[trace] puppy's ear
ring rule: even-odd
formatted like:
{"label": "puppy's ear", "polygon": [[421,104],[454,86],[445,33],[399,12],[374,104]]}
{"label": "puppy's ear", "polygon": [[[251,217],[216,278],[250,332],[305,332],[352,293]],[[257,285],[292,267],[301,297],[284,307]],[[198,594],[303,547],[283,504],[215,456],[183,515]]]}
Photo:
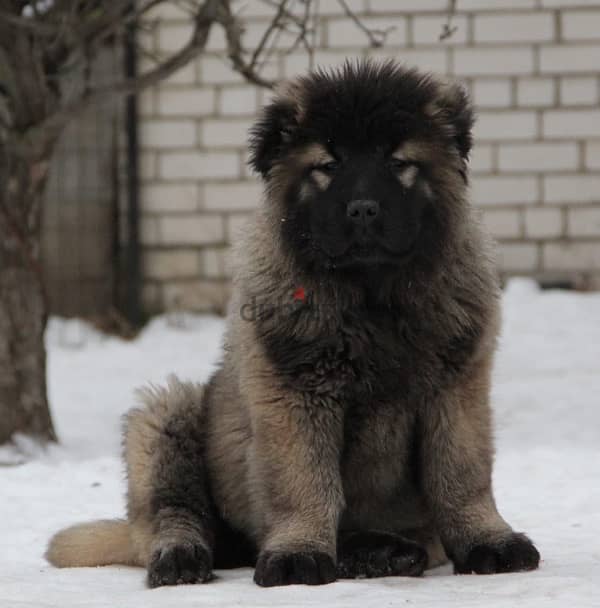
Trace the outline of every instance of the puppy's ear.
{"label": "puppy's ear", "polygon": [[287,146],[290,142],[297,125],[297,109],[292,100],[279,97],[264,109],[261,116],[250,130],[250,152],[249,165],[265,179],[268,179],[270,171],[279,158],[284,154]]}
{"label": "puppy's ear", "polygon": [[472,147],[472,129],[474,122],[474,112],[469,98],[465,90],[460,84],[451,82],[440,83],[437,96],[432,106],[434,116],[443,122],[454,141],[461,157],[466,161]]}

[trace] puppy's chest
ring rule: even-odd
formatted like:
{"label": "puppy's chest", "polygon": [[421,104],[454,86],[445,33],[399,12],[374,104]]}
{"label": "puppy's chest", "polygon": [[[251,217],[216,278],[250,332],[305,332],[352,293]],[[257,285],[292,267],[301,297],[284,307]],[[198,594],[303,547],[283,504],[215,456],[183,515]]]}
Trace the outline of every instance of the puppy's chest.
{"label": "puppy's chest", "polygon": [[354,496],[368,496],[388,500],[402,488],[412,483],[416,473],[417,464],[418,436],[416,421],[416,408],[411,404],[395,401],[384,403],[353,403],[345,413],[344,436],[344,445],[340,464],[347,500],[352,503]]}
{"label": "puppy's chest", "polygon": [[443,370],[439,354],[443,349],[442,340],[418,326],[410,325],[405,321],[378,319],[377,323],[367,323],[356,320],[340,324],[335,331],[324,332],[303,336],[275,332],[265,336],[266,352],[276,371],[285,379],[287,384],[300,392],[328,394],[344,403],[355,400],[387,401],[390,396],[409,398],[423,394],[427,387],[432,385]]}

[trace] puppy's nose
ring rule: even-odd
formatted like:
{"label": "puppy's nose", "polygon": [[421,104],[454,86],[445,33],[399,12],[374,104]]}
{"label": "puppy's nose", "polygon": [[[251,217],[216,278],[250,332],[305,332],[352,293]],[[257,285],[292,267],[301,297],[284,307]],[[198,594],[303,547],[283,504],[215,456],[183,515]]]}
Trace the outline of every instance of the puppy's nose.
{"label": "puppy's nose", "polygon": [[365,226],[369,224],[379,215],[380,209],[379,202],[372,200],[364,200],[354,200],[349,203],[347,207],[347,212],[346,214],[349,220],[353,223]]}

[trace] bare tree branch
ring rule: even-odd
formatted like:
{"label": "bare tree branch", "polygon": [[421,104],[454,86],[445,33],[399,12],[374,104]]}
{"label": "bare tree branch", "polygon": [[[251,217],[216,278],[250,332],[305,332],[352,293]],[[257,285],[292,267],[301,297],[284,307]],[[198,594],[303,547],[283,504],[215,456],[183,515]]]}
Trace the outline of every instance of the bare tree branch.
{"label": "bare tree branch", "polygon": [[224,29],[227,41],[227,53],[234,69],[241,74],[250,82],[263,87],[272,88],[274,83],[262,77],[255,69],[255,65],[246,62],[244,58],[244,51],[241,40],[243,31],[238,20],[232,13],[230,7],[229,2],[223,2],[217,19],[219,23]]}
{"label": "bare tree branch", "polygon": [[383,46],[390,32],[396,30],[395,26],[391,26],[383,30],[379,29],[369,29],[349,6],[345,0],[338,0],[338,2],[343,9],[345,13],[368,38],[371,47],[376,48]]}
{"label": "bare tree branch", "polygon": [[37,35],[44,36],[54,36],[57,32],[57,25],[39,21],[40,20],[20,16],[9,12],[5,10],[0,10],[0,20],[15,27],[22,28]]}
{"label": "bare tree branch", "polygon": [[53,133],[62,128],[72,115],[80,112],[87,107],[109,96],[117,94],[125,95],[134,93],[158,83],[184,66],[206,46],[211,26],[216,22],[223,0],[206,0],[195,20],[194,30],[190,39],[182,48],[154,68],[136,77],[110,83],[99,87],[91,88],[81,97],[68,102],[57,112],[49,117],[43,122],[33,127],[31,135],[45,131]]}
{"label": "bare tree branch", "polygon": [[452,26],[452,21],[454,16],[456,12],[456,0],[449,0],[449,4],[448,11],[447,21],[442,27],[442,31],[439,36],[439,41],[441,42],[446,40],[452,37],[454,33],[458,30],[458,26]]}

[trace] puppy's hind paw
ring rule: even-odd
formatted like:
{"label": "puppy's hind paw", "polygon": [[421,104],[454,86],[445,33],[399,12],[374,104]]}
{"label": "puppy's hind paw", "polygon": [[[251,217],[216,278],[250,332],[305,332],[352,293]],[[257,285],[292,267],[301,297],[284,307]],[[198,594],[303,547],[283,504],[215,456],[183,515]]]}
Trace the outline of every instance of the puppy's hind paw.
{"label": "puppy's hind paw", "polygon": [[338,578],[370,578],[390,576],[421,576],[426,568],[428,558],[426,550],[416,543],[395,534],[372,531],[345,533],[340,539],[339,559],[337,568]]}

